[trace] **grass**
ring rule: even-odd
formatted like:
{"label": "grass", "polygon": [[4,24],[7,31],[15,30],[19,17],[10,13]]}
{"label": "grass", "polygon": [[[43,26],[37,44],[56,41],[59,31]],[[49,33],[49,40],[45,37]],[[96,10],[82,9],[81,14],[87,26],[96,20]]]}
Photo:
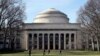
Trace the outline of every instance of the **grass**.
{"label": "grass", "polygon": [[[45,56],[100,56],[100,52],[96,51],[71,51],[63,50],[60,54],[59,50],[51,50],[49,54],[48,55],[48,51],[45,51]],[[15,52],[11,53],[6,53],[2,54],[1,52],[0,56],[29,56],[28,53],[28,51],[25,51],[21,52],[17,52],[13,53]],[[43,56],[43,50],[33,50],[32,52],[32,56]]]}

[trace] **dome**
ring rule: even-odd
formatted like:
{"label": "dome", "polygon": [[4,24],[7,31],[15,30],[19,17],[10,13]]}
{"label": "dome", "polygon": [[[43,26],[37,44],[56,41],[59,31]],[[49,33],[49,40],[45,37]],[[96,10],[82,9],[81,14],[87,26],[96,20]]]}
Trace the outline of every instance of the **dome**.
{"label": "dome", "polygon": [[70,20],[66,17],[68,16],[62,12],[60,12],[60,11],[53,8],[51,8],[46,10],[45,10],[39,13],[35,18],[35,19],[33,23],[68,23],[69,21]]}

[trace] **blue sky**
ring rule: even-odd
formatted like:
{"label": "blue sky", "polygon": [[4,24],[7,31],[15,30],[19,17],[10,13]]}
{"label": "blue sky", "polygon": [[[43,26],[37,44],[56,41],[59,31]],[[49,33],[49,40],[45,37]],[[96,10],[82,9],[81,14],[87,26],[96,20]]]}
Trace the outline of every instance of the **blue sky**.
{"label": "blue sky", "polygon": [[88,0],[23,0],[23,2],[24,2],[26,7],[25,11],[27,19],[26,17],[25,22],[28,23],[32,23],[36,15],[40,12],[49,8],[54,8],[63,12],[66,14],[67,14],[67,15],[69,18],[71,23],[75,23],[78,15],[78,13],[77,13],[81,6],[83,6],[86,2]]}

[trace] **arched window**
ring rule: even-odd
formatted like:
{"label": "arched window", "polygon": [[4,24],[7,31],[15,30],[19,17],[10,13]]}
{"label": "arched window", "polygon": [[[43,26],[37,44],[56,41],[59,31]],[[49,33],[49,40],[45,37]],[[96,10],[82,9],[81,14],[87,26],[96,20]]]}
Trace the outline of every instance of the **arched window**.
{"label": "arched window", "polygon": [[67,32],[66,37],[66,39],[69,39],[69,34]]}
{"label": "arched window", "polygon": [[59,41],[59,34],[57,32],[55,35],[55,49],[58,49]]}
{"label": "arched window", "polygon": [[44,37],[48,37],[48,34],[46,33],[45,32]]}
{"label": "arched window", "polygon": [[34,46],[33,49],[35,49],[37,48],[37,34],[35,32],[33,36],[33,42],[34,40],[33,45]]}
{"label": "arched window", "polygon": [[35,41],[37,38],[37,34],[35,33],[33,37],[34,37]]}
{"label": "arched window", "polygon": [[71,36],[71,42],[74,42],[74,33],[72,33]]}
{"label": "arched window", "polygon": [[28,35],[29,40],[32,40],[32,34],[30,32]]}
{"label": "arched window", "polygon": [[53,42],[53,36],[52,32],[49,36],[51,42],[52,40]]}
{"label": "arched window", "polygon": [[59,39],[59,34],[57,32],[55,35],[55,39]]}
{"label": "arched window", "polygon": [[39,49],[42,49],[42,33],[39,33]]}
{"label": "arched window", "polygon": [[48,49],[48,34],[46,32],[44,35],[44,49]]}
{"label": "arched window", "polygon": [[61,40],[64,40],[64,35],[65,34],[61,33]]}
{"label": "arched window", "polygon": [[50,43],[50,49],[53,49],[53,33],[50,33],[49,37]]}
{"label": "arched window", "polygon": [[66,44],[68,44],[69,40],[69,33],[67,33],[66,36]]}
{"label": "arched window", "polygon": [[53,37],[53,33],[50,33],[50,36]]}
{"label": "arched window", "polygon": [[39,36],[42,36],[42,33],[39,33]]}

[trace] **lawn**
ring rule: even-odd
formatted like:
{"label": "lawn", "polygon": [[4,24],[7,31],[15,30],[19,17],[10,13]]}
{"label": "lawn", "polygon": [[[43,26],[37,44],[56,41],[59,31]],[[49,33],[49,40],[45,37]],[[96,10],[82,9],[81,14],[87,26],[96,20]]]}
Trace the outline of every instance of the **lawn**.
{"label": "lawn", "polygon": [[[51,50],[49,54],[48,51],[45,51],[45,55],[44,56],[100,56],[100,52],[96,51],[67,51],[63,50],[60,54],[59,50],[52,50],[52,52]],[[28,53],[28,51],[23,51],[25,52],[18,52],[14,53],[0,54],[0,56],[29,56]],[[43,56],[43,51],[44,50],[36,50],[32,51],[32,56]]]}

